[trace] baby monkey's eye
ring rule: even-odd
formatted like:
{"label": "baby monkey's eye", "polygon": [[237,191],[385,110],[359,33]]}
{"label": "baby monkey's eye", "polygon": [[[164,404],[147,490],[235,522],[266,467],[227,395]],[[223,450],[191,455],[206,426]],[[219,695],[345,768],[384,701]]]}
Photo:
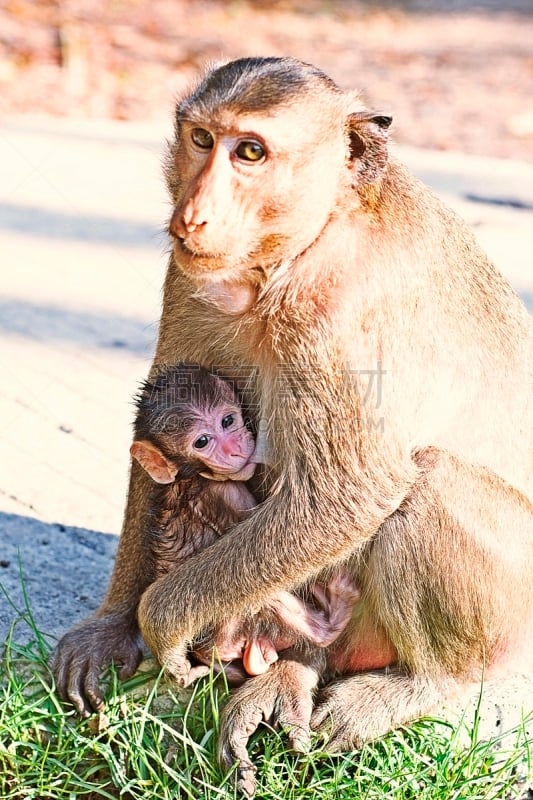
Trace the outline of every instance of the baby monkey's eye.
{"label": "baby monkey's eye", "polygon": [[232,426],[235,420],[234,415],[232,414],[227,414],[222,420],[221,424],[223,429],[227,429]]}
{"label": "baby monkey's eye", "polygon": [[246,140],[240,142],[235,151],[236,155],[243,160],[253,162],[261,160],[265,155],[264,149],[259,142],[252,140]]}
{"label": "baby monkey's eye", "polygon": [[196,449],[202,449],[206,447],[209,442],[209,437],[205,434],[201,436],[193,443],[193,447]]}
{"label": "baby monkey's eye", "polygon": [[203,149],[211,149],[214,143],[212,134],[207,130],[200,128],[194,128],[191,132],[191,138],[195,145]]}

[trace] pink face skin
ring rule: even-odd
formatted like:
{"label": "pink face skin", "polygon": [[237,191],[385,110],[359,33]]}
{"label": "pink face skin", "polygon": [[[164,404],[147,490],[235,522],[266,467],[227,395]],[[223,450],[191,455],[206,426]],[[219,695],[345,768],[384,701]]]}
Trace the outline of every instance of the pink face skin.
{"label": "pink face skin", "polygon": [[214,480],[233,480],[246,481],[254,474],[256,463],[254,459],[255,443],[253,436],[244,423],[240,409],[229,405],[204,411],[195,429],[191,432],[190,453],[203,461],[210,472],[203,473]]}
{"label": "pink face skin", "polygon": [[[220,404],[212,409],[202,410],[188,434],[186,441],[180,443],[180,450],[185,449],[184,456],[195,460],[199,459],[206,466],[206,472],[199,473],[212,480],[223,481],[245,481],[253,476],[258,461],[254,438],[246,426],[238,406],[227,404]],[[170,484],[175,480],[177,468],[171,460],[167,459],[156,445],[147,440],[135,440],[130,449],[130,453],[157,483]],[[172,449],[171,440],[167,448]]]}

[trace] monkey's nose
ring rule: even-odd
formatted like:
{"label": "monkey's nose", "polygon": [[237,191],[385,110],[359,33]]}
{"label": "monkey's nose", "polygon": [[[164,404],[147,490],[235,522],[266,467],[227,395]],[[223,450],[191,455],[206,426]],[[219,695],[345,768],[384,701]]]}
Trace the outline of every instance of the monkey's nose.
{"label": "monkey's nose", "polygon": [[189,233],[194,231],[197,226],[193,223],[185,224],[178,209],[177,208],[174,212],[170,221],[168,230],[171,235],[177,238],[184,238]]}
{"label": "monkey's nose", "polygon": [[192,217],[191,213],[187,213],[187,209],[182,213],[180,209],[176,209],[173,214],[169,224],[169,233],[176,238],[184,239],[188,235],[193,233],[199,228],[203,227],[206,223]]}

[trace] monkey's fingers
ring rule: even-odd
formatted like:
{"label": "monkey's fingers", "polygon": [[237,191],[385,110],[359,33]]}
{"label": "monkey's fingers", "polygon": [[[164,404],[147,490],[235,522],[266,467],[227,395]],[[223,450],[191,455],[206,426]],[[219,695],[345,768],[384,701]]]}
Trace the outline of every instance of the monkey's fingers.
{"label": "monkey's fingers", "polygon": [[263,712],[258,707],[247,721],[243,721],[242,727],[234,729],[231,736],[226,740],[226,744],[219,749],[219,760],[228,767],[235,763],[238,764],[236,775],[236,787],[238,792],[250,798],[254,796],[256,791],[256,776],[257,768],[252,764],[247,748],[247,744],[250,737],[256,730],[263,718]]}
{"label": "monkey's fingers", "polygon": [[[82,717],[88,717],[94,712],[99,712],[104,708],[105,702],[100,686],[100,677],[103,671],[109,664],[109,657],[103,657],[97,653],[95,657],[78,659],[75,665],[71,663],[70,674],[67,692],[67,697]],[[123,653],[117,653],[116,658],[117,673],[120,680],[125,680],[135,673],[142,657],[141,652],[139,648],[126,649]]]}
{"label": "monkey's fingers", "polygon": [[311,735],[309,725],[308,714],[303,714],[297,719],[293,719],[290,724],[283,726],[287,737],[289,746],[294,753],[308,753],[311,742]]}
{"label": "monkey's fingers", "polygon": [[241,761],[238,768],[237,791],[243,794],[247,797],[252,798],[255,794],[257,786],[256,775],[256,767],[252,764]]}
{"label": "monkey's fingers", "polygon": [[365,741],[373,739],[372,735],[365,736],[365,725],[360,726],[357,720],[353,720],[349,712],[344,718],[332,708],[321,707],[316,715],[313,715],[311,726],[313,731],[321,735],[322,739],[321,749],[330,754],[338,754],[361,748]]}
{"label": "monkey's fingers", "polygon": [[123,653],[121,659],[115,659],[114,661],[119,679],[122,681],[126,680],[134,675],[142,659],[142,653],[140,648],[133,648]]}
{"label": "monkey's fingers", "polygon": [[142,652],[138,644],[136,631],[126,632],[123,620],[104,618],[92,620],[65,635],[59,643],[50,663],[58,694],[63,701],[71,703],[79,715],[86,718],[104,707],[104,699],[99,684],[101,672],[113,662],[117,664],[120,680],[130,676],[136,671],[142,657]]}
{"label": "monkey's fingers", "polygon": [[56,688],[60,698],[65,702],[70,702],[81,717],[86,718],[93,713],[102,709],[104,702],[98,683],[99,671],[96,675],[91,668],[86,653],[76,653],[74,649],[64,647],[55,652],[50,664],[55,680]]}
{"label": "monkey's fingers", "polygon": [[[321,692],[311,718],[311,729],[323,735],[325,741],[323,748],[326,752],[337,753],[361,747],[365,742],[374,739],[390,730],[392,724],[393,706],[402,695],[402,684],[406,680],[391,673],[377,672],[354,675],[329,684]],[[406,693],[416,700],[416,695],[411,684]]]}
{"label": "monkey's fingers", "polygon": [[[206,674],[209,670],[207,667],[207,672],[195,673],[195,668],[193,668],[187,656],[187,649],[186,645],[181,645],[165,651],[158,659],[164,666],[166,675],[180,687],[186,687],[196,679],[193,675],[200,678],[200,674]],[[201,670],[202,666],[197,669]]]}
{"label": "monkey's fingers", "polygon": [[255,794],[256,788],[256,767],[252,764],[247,748],[247,744],[249,739],[264,718],[264,711],[260,706],[250,707],[243,705],[237,708],[230,698],[228,705],[232,704],[232,708],[227,707],[223,713],[222,728],[218,753],[219,761],[228,768],[237,762],[236,785],[238,791],[251,799]]}
{"label": "monkey's fingers", "polygon": [[[83,689],[83,696],[93,710],[97,712],[102,710],[105,704],[103,695],[101,691],[99,682],[101,671],[100,665],[90,661],[83,677],[82,685]],[[80,680],[74,677],[71,686],[69,686],[69,698],[74,705],[74,697],[79,698],[79,688]]]}
{"label": "monkey's fingers", "polygon": [[185,687],[190,685],[200,678],[208,675],[210,671],[210,667],[203,665],[198,665],[191,668],[187,674],[182,676],[183,683],[181,685]]}
{"label": "monkey's fingers", "polygon": [[79,715],[84,718],[89,717],[93,711],[88,701],[86,701],[81,690],[83,679],[78,670],[72,669],[70,661],[61,660],[55,655],[51,662],[51,667],[54,674],[56,689],[58,694],[62,701],[71,703]]}

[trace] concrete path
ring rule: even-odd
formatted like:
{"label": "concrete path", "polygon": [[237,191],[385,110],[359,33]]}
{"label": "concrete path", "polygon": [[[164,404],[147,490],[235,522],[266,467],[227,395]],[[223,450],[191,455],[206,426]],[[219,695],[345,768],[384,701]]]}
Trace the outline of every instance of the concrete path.
{"label": "concrete path", "polygon": [[[148,369],[155,340],[167,246],[163,230],[169,212],[160,167],[165,138],[172,128],[126,123],[95,123],[23,118],[0,124],[0,477],[0,582],[8,596],[0,594],[0,642],[15,622],[14,639],[21,641],[30,634],[18,611],[23,609],[21,573],[35,619],[42,631],[56,635],[93,611],[103,596],[111,567],[125,499],[132,414],[130,398]],[[419,176],[431,185],[467,218],[481,241],[533,311],[533,165],[403,149],[399,152]]]}

